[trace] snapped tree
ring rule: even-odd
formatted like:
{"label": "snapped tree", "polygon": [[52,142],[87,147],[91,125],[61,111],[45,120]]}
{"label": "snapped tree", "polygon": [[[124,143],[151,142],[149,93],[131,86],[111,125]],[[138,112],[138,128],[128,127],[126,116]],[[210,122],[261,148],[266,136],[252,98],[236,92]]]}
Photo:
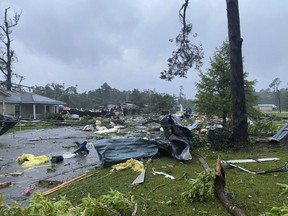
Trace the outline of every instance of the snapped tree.
{"label": "snapped tree", "polygon": [[[18,23],[20,19],[22,13],[17,13],[15,10],[12,18],[9,18],[8,12],[10,8],[6,8],[5,10],[4,17],[4,21],[2,25],[0,25],[0,43],[1,41],[0,50],[0,69],[3,74],[5,78],[5,82],[6,90],[11,91],[12,85],[12,80],[13,72],[12,68],[13,64],[17,59],[15,51],[14,51],[11,46],[11,42],[14,40],[11,38],[12,30]],[[23,79],[23,77],[15,74],[13,74],[17,76],[21,79],[20,83]]]}
{"label": "snapped tree", "polygon": [[[237,147],[246,147],[248,140],[248,128],[245,96],[243,71],[242,52],[242,40],[240,32],[240,22],[238,4],[238,0],[226,0],[227,10],[228,30],[230,53],[230,80],[231,88],[232,110],[232,127],[231,142]],[[195,67],[195,69],[199,69],[202,65],[203,52],[201,46],[196,46],[189,41],[188,37],[192,30],[192,24],[186,22],[186,13],[189,2],[189,0],[185,0],[179,12],[180,20],[183,26],[180,33],[176,38],[176,46],[178,47],[177,51],[172,52],[172,57],[168,59],[168,70],[164,70],[161,74],[160,78],[170,81],[176,76],[182,77],[186,77],[187,73],[190,68]]]}

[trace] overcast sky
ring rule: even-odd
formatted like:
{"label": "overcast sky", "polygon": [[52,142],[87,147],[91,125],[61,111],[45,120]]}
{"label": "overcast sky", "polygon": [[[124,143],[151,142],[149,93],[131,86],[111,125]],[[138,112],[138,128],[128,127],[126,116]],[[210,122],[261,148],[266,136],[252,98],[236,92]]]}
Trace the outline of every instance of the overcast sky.
{"label": "overcast sky", "polygon": [[[160,72],[167,69],[167,60],[176,46],[168,40],[177,36],[181,27],[178,16],[178,11],[184,0],[43,0],[1,0],[0,4],[2,23],[5,8],[11,7],[10,12],[22,10],[22,14],[18,25],[13,30],[12,35],[13,39],[12,46],[18,56],[18,61],[13,68],[15,72],[25,77],[21,84],[29,86],[44,86],[53,82],[60,84],[65,83],[65,87],[78,85],[78,92],[82,92],[96,89],[106,82],[113,88],[121,90],[132,90],[136,88],[140,90],[154,89],[158,92],[178,95],[182,84],[186,98],[193,98],[195,94],[195,83],[198,79],[198,72],[192,69],[189,71],[188,78],[178,78],[170,82],[160,79]],[[280,87],[287,88],[288,50],[288,31],[287,27],[288,15],[288,0],[239,0],[241,31],[243,42],[242,52],[245,60],[243,69],[249,73],[248,80],[257,79],[256,90],[268,88],[273,79],[277,77],[282,81]],[[191,0],[188,12],[188,18],[193,24],[193,32],[198,34],[198,38],[192,39],[194,43],[203,45],[205,57],[202,71],[209,67],[208,60],[227,37],[227,25],[226,0]]]}

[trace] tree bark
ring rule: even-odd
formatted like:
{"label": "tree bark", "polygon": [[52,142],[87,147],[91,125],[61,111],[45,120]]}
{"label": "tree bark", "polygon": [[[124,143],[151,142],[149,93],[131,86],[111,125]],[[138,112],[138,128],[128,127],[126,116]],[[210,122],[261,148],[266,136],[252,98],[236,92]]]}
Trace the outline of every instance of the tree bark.
{"label": "tree bark", "polygon": [[239,15],[238,0],[226,0],[227,8],[228,31],[230,50],[230,69],[231,71],[230,76],[231,86],[232,108],[232,121],[233,131],[231,137],[231,141],[234,147],[238,148],[242,147],[246,147],[248,140],[248,129],[246,107],[246,103],[244,87],[243,65],[242,56],[242,52],[241,48],[243,39],[241,38],[240,27],[240,20]]}
{"label": "tree bark", "polygon": [[216,165],[215,171],[214,188],[215,193],[220,201],[223,205],[229,212],[230,213],[235,216],[244,216],[246,215],[243,210],[232,204],[230,202],[227,197],[226,197],[224,192],[225,184],[225,172],[221,164],[221,160],[219,159],[218,158]]}

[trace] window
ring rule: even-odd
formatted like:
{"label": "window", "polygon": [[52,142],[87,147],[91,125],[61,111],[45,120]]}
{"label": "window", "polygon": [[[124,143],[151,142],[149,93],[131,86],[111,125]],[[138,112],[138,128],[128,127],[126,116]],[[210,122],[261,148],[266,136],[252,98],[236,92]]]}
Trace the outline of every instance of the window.
{"label": "window", "polygon": [[15,116],[20,116],[20,105],[15,105],[15,114],[14,112]]}

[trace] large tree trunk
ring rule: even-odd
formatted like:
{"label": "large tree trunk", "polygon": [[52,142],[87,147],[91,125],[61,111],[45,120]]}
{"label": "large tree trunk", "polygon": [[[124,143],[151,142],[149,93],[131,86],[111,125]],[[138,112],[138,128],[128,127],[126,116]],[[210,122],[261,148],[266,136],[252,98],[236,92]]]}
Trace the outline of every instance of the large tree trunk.
{"label": "large tree trunk", "polygon": [[11,91],[12,87],[12,75],[11,62],[11,58],[10,55],[7,62],[9,63],[6,64],[7,70],[6,85],[6,89],[7,91]]}
{"label": "large tree trunk", "polygon": [[242,53],[241,49],[242,45],[242,40],[240,32],[240,22],[239,15],[238,0],[226,0],[227,8],[228,30],[230,49],[230,61],[231,73],[230,77],[231,83],[232,109],[232,118],[233,132],[231,137],[231,141],[236,148],[242,147],[246,147],[248,139],[248,129],[246,109],[246,104],[244,86],[243,66],[242,57]]}

